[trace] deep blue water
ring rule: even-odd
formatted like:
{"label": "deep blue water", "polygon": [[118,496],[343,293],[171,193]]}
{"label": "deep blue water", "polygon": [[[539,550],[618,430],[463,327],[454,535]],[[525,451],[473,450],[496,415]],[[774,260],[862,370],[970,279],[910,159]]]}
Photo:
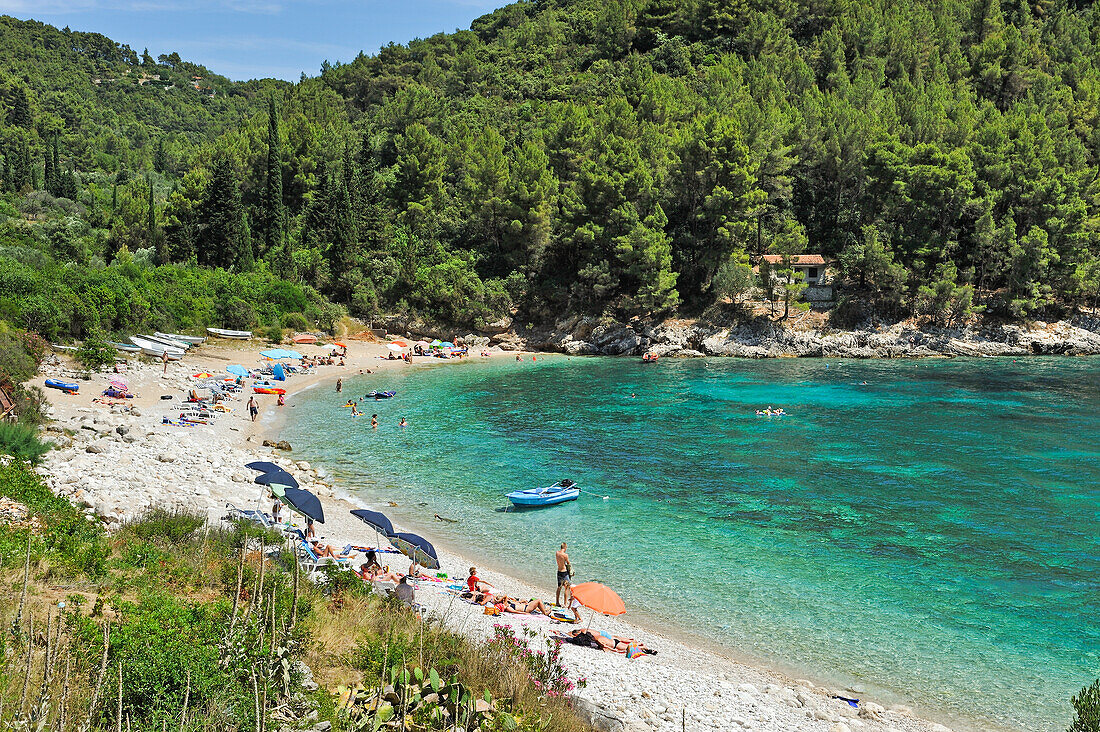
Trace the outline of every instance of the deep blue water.
{"label": "deep blue water", "polygon": [[[1093,359],[1008,359],[892,361],[767,360],[663,360],[654,366],[627,359],[540,357],[536,363],[509,360],[411,368],[396,373],[347,378],[343,395],[317,388],[295,399],[294,418],[284,431],[297,451],[332,468],[342,485],[383,507],[441,540],[550,587],[553,548],[567,540],[580,579],[601,579],[619,591],[631,612],[722,644],[739,654],[838,684],[860,683],[879,699],[913,702],[923,711],[978,728],[1065,729],[1070,718],[1069,697],[1100,674],[1100,361]],[[503,512],[505,491],[547,484],[569,476],[592,492],[573,503],[535,512]],[[396,399],[364,404],[382,420],[378,431],[335,405],[372,389],[396,389]],[[781,405],[791,416],[762,419],[755,409]],[[434,513],[459,520],[454,525],[432,522]]]}

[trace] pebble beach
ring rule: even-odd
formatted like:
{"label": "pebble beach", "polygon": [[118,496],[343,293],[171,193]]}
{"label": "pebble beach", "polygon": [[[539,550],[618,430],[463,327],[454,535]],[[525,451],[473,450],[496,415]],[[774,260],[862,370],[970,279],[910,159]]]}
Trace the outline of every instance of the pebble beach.
{"label": "pebble beach", "polygon": [[[260,345],[246,342],[207,343],[167,366],[130,362],[120,374],[94,374],[74,396],[46,388],[52,421],[45,437],[57,445],[38,468],[52,488],[113,529],[154,505],[205,511],[212,522],[221,520],[229,506],[270,511],[270,501],[244,464],[256,460],[274,460],[321,499],[327,520],[317,533],[332,546],[374,543],[374,533],[348,513],[357,507],[386,511],[386,507],[365,504],[333,482],[324,465],[311,464],[290,451],[263,446],[265,441],[278,442],[281,426],[294,415],[295,395],[312,388],[331,389],[336,380],[367,370],[409,368],[402,362],[380,358],[387,352],[383,344],[350,341],[345,366],[320,366],[313,374],[292,376],[287,382],[286,406],[278,407],[274,396],[256,395],[262,409],[255,423],[247,415],[248,392],[227,403],[233,410],[207,425],[175,426],[163,421],[178,415],[185,392],[199,383],[191,375],[205,371],[222,374],[227,364],[259,365]],[[830,732],[874,731],[945,732],[947,726],[918,717],[909,707],[877,705],[858,688],[834,689],[733,660],[682,637],[672,637],[632,622],[629,607],[626,616],[593,619],[593,627],[616,635],[635,638],[659,653],[630,660],[619,654],[564,645],[562,655],[573,681],[586,681],[575,693],[579,704],[598,729],[638,732],[645,730],[738,730]],[[446,582],[421,582],[416,595],[429,615],[476,640],[491,637],[495,623],[524,626],[542,637],[574,627],[539,616],[485,616],[482,609],[445,590]],[[480,578],[512,597],[552,599],[554,590],[485,568],[477,556],[463,556],[438,547],[442,570],[450,578],[465,578],[467,567],[478,566]],[[126,379],[136,397],[110,404],[93,401],[117,375]],[[45,378],[75,380],[76,370],[63,357],[45,365],[33,384],[43,387]],[[324,353],[313,346],[298,346],[307,356]],[[496,352],[491,357],[514,358],[516,354]],[[553,547],[547,550],[547,566],[553,565]],[[860,699],[855,707],[839,697]]]}

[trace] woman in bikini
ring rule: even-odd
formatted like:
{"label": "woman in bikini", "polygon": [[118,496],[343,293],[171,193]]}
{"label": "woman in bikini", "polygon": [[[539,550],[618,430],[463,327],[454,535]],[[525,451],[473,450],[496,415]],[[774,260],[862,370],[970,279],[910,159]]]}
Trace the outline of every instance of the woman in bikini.
{"label": "woman in bikini", "polygon": [[550,611],[542,601],[537,599],[533,599],[526,603],[510,598],[506,596],[502,596],[495,604],[499,611],[517,614],[529,614],[535,612],[539,612],[550,618]]}
{"label": "woman in bikini", "polygon": [[639,650],[648,653],[652,652],[643,644],[635,640],[614,636],[603,631],[587,631],[576,629],[569,632],[569,635],[574,638],[583,633],[589,633],[602,649],[621,653],[625,653],[628,647],[632,645]]}

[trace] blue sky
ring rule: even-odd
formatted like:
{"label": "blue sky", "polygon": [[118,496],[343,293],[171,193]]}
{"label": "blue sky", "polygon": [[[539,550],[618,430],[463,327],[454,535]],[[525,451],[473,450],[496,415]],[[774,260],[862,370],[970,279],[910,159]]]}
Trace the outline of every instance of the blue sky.
{"label": "blue sky", "polygon": [[184,59],[203,64],[215,72],[237,80],[268,77],[297,80],[302,72],[316,76],[323,60],[350,61],[362,50],[370,54],[389,41],[401,42],[468,27],[472,20],[510,0],[240,0],[0,0],[0,14],[45,22],[56,26],[101,33],[140,52],[147,46],[154,57],[177,50]]}

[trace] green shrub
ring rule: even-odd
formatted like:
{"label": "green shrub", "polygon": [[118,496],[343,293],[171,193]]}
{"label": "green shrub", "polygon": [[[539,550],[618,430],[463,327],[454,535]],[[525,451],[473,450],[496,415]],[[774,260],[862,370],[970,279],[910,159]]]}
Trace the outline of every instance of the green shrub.
{"label": "green shrub", "polygon": [[[136,729],[160,729],[165,722],[178,727],[178,715],[185,694],[189,695],[189,708],[197,710],[238,709],[250,712],[251,702],[245,698],[242,685],[231,683],[230,670],[220,665],[217,644],[224,634],[223,622],[225,607],[215,604],[185,603],[171,596],[151,593],[142,598],[139,604],[123,603],[120,608],[121,623],[112,630],[110,641],[110,662],[112,666],[121,662],[123,677],[123,717],[130,719]],[[103,705],[105,721],[113,728],[116,723],[116,704]]]}
{"label": "green shrub", "polygon": [[152,542],[148,541],[140,541],[126,546],[119,564],[124,567],[144,569],[161,565],[169,560],[169,555]]}
{"label": "green shrub", "polygon": [[101,329],[95,327],[86,336],[80,348],[76,351],[75,358],[88,370],[98,371],[105,367],[114,363],[117,351],[107,342],[105,335]]}
{"label": "green shrub", "polygon": [[268,342],[276,344],[281,343],[283,339],[283,331],[281,326],[276,324],[277,325],[272,325],[266,328],[262,331],[262,335]]}
{"label": "green shrub", "polygon": [[291,312],[283,315],[282,322],[282,327],[298,331],[303,331],[309,329],[309,323],[303,314],[298,312]]}
{"label": "green shrub", "polygon": [[200,513],[176,509],[152,508],[128,526],[134,534],[142,539],[155,542],[160,540],[170,544],[179,544],[190,538],[200,529],[206,525],[206,516]]}
{"label": "green shrub", "polygon": [[36,429],[24,424],[5,422],[0,422],[0,454],[10,455],[17,460],[37,464],[41,459],[51,448],[51,444],[40,441]]}
{"label": "green shrub", "polygon": [[[67,566],[75,573],[87,573],[94,578],[101,576],[102,564],[96,557],[97,553],[106,556],[104,532],[98,524],[88,520],[81,511],[64,498],[54,494],[36,473],[25,463],[15,463],[7,466],[0,465],[0,494],[27,505],[31,512],[42,517],[48,529],[32,541],[32,557],[52,552],[60,562],[60,566]],[[22,561],[26,550],[27,531],[6,531],[0,533],[0,562],[6,567]]]}
{"label": "green shrub", "polygon": [[1074,711],[1074,718],[1067,732],[1100,732],[1100,678],[1088,686],[1084,687],[1079,694],[1073,697],[1071,701]]}
{"label": "green shrub", "polygon": [[256,321],[256,314],[252,304],[239,297],[232,297],[218,304],[218,313],[224,327],[230,329],[250,329]]}

